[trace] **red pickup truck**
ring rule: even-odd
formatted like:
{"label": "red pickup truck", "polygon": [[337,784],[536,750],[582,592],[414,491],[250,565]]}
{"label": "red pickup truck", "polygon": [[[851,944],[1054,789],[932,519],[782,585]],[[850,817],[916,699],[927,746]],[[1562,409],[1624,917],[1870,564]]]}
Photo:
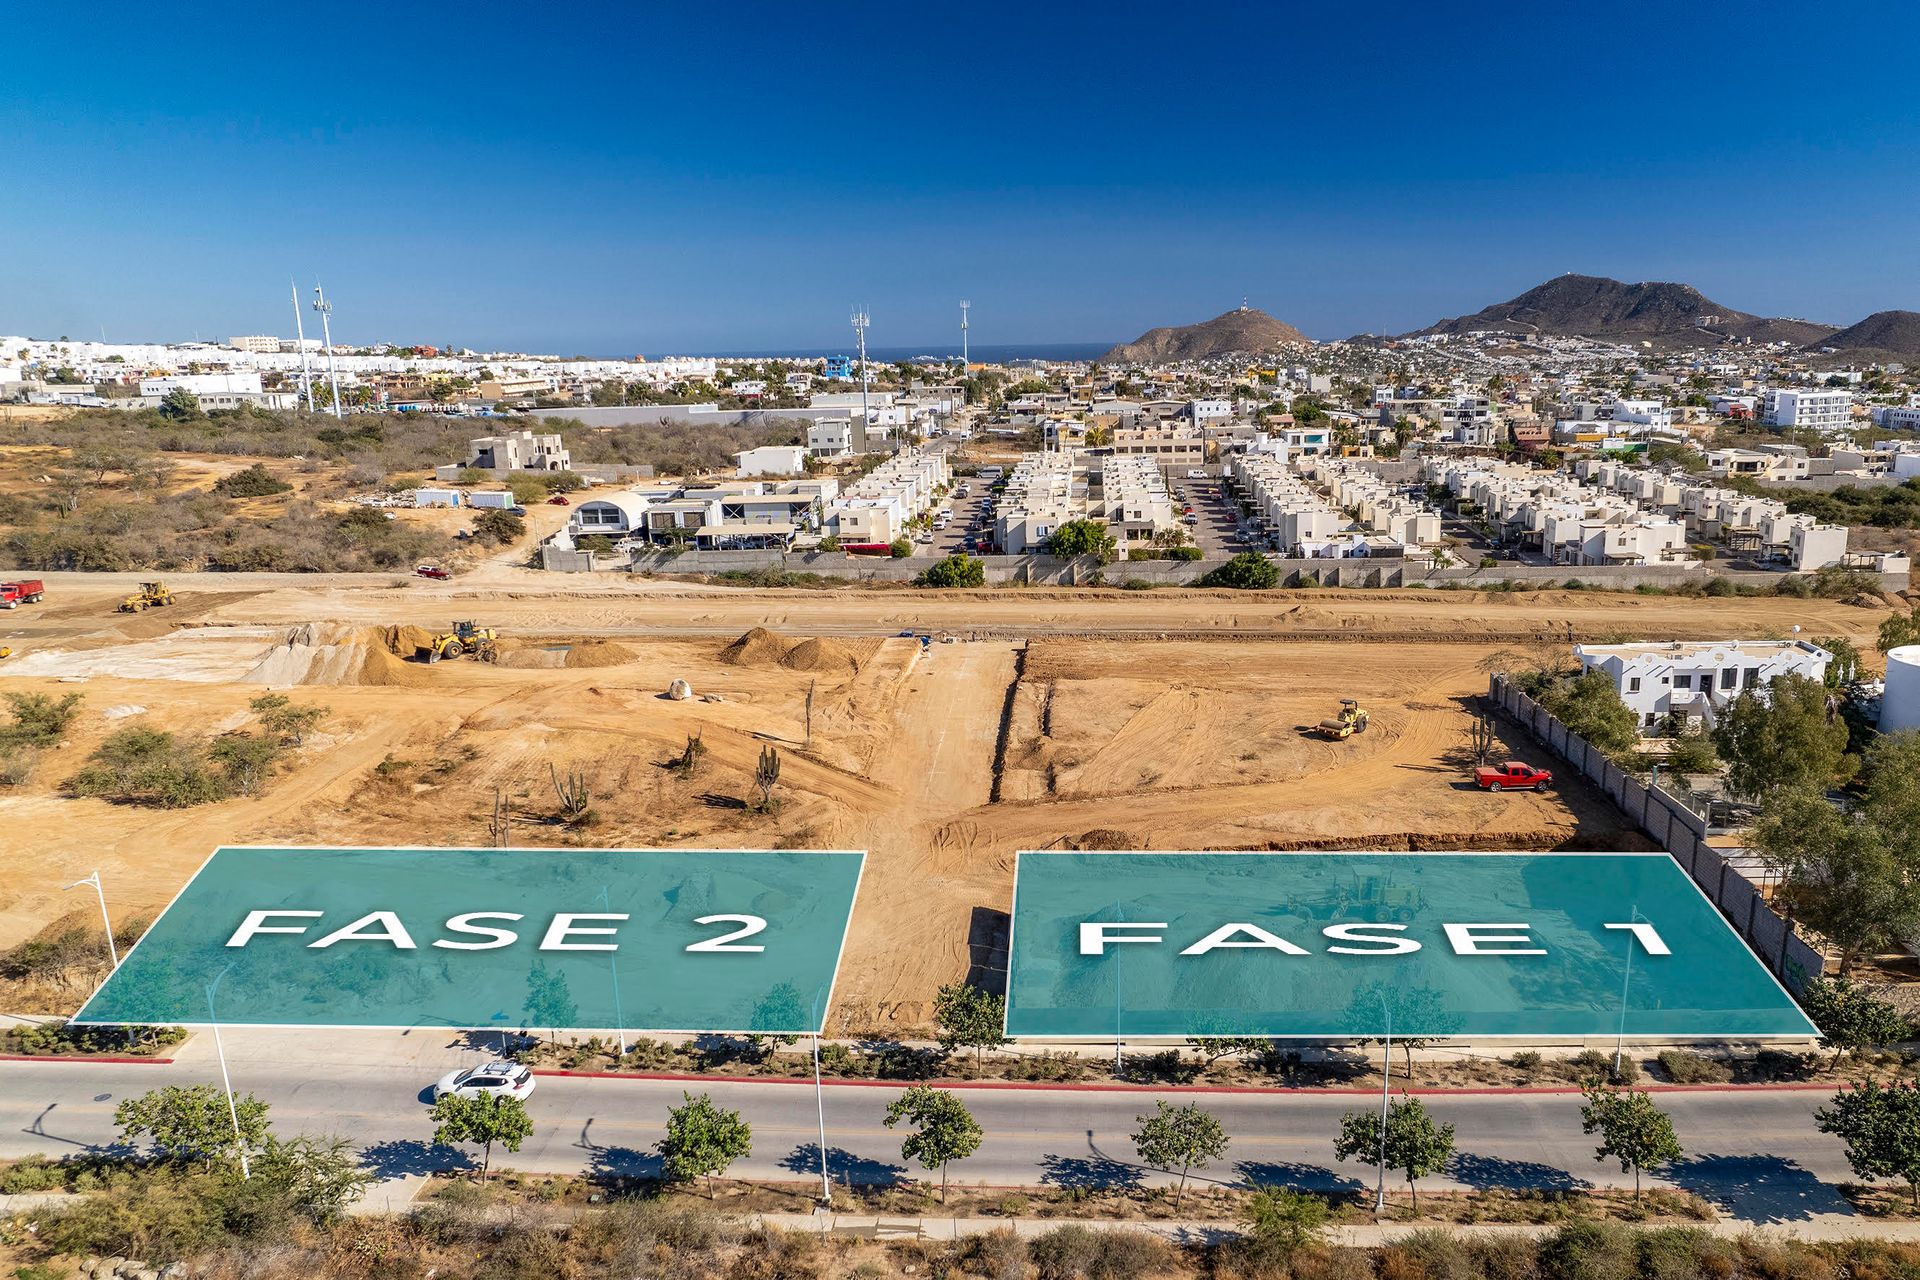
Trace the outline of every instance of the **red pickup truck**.
{"label": "red pickup truck", "polygon": [[39,603],[44,592],[44,581],[35,579],[0,582],[0,608],[13,609],[22,603]]}
{"label": "red pickup truck", "polygon": [[1552,773],[1517,761],[1508,761],[1496,766],[1480,766],[1473,771],[1473,779],[1480,788],[1496,792],[1508,789],[1531,789],[1543,792],[1552,781]]}

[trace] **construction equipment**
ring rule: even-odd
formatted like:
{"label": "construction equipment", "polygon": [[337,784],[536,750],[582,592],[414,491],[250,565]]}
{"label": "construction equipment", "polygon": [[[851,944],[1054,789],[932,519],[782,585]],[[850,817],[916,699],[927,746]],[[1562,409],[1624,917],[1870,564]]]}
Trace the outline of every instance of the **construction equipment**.
{"label": "construction equipment", "polygon": [[1406,922],[1412,920],[1424,905],[1424,895],[1417,885],[1396,883],[1385,877],[1370,875],[1360,877],[1346,904],[1347,910],[1374,922]]}
{"label": "construction equipment", "polygon": [[427,661],[431,664],[446,659],[454,659],[470,653],[483,662],[494,663],[499,660],[498,634],[494,628],[483,628],[471,621],[458,621],[451,631],[435,635],[427,652]]}
{"label": "construction equipment", "polygon": [[162,581],[142,582],[139,592],[124,599],[118,607],[121,612],[139,613],[151,608],[168,606],[176,603],[176,597]]}
{"label": "construction equipment", "polygon": [[1357,733],[1364,733],[1369,725],[1370,713],[1359,706],[1356,699],[1341,699],[1341,708],[1337,717],[1322,720],[1317,727],[1324,737],[1337,740],[1343,740]]}

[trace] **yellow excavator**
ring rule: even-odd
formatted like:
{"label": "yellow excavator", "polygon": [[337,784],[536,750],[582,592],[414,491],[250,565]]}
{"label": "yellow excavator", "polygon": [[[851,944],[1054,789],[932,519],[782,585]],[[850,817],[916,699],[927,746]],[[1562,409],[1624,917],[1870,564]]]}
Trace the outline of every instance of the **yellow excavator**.
{"label": "yellow excavator", "polygon": [[150,608],[167,606],[176,603],[176,598],[169,588],[162,582],[143,582],[139,592],[124,599],[118,607],[118,611],[134,613],[142,612]]}
{"label": "yellow excavator", "polygon": [[1343,740],[1357,733],[1366,732],[1370,717],[1368,710],[1360,707],[1355,699],[1342,699],[1339,714],[1336,718],[1323,719],[1317,726],[1322,735],[1330,739]]}
{"label": "yellow excavator", "polygon": [[434,664],[444,659],[458,658],[469,653],[483,662],[494,663],[499,659],[498,634],[494,628],[484,628],[471,621],[455,622],[453,630],[434,636],[427,652],[427,661]]}

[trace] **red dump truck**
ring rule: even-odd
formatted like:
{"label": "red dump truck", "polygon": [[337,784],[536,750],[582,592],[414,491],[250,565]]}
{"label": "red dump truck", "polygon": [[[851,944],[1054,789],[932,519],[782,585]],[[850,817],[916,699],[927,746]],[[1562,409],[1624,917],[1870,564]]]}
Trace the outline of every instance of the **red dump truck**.
{"label": "red dump truck", "polygon": [[1477,767],[1473,773],[1473,779],[1479,787],[1495,792],[1510,789],[1531,789],[1543,792],[1552,781],[1552,773],[1518,761],[1507,761],[1498,765]]}
{"label": "red dump truck", "polygon": [[44,591],[43,580],[31,579],[0,582],[0,608],[13,609],[22,603],[38,603],[42,598]]}

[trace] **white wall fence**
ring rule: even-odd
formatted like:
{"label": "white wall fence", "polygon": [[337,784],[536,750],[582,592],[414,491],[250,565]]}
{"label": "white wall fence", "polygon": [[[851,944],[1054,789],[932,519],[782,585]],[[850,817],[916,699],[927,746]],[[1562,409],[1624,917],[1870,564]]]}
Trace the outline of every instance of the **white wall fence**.
{"label": "white wall fence", "polygon": [[1532,734],[1600,789],[1652,840],[1670,853],[1756,954],[1796,994],[1808,979],[1821,975],[1825,962],[1820,952],[1806,942],[1768,904],[1759,889],[1717,849],[1707,843],[1707,821],[1662,786],[1648,786],[1626,772],[1507,680],[1504,674],[1495,673],[1490,680],[1490,698]]}

